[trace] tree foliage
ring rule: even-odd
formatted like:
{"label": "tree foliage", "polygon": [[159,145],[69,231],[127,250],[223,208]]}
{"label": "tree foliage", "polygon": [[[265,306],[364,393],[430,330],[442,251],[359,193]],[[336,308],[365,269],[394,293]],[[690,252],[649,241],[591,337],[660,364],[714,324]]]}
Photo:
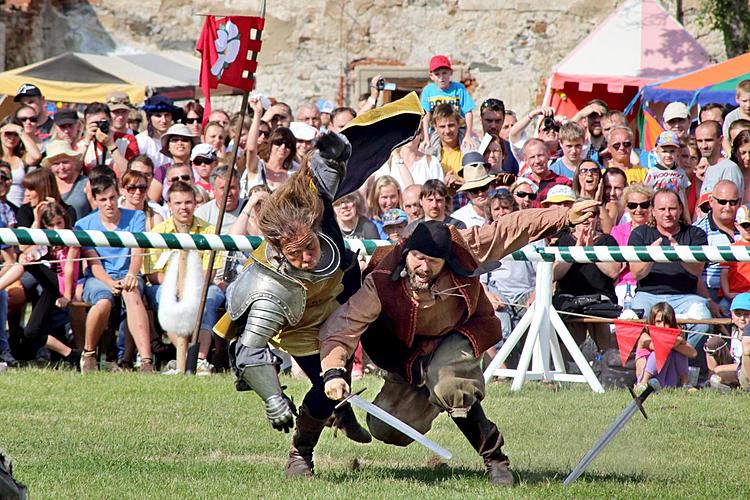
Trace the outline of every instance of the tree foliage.
{"label": "tree foliage", "polygon": [[747,52],[750,48],[750,2],[746,0],[702,0],[702,24],[710,27],[721,32],[723,36],[725,48],[728,56],[733,57]]}

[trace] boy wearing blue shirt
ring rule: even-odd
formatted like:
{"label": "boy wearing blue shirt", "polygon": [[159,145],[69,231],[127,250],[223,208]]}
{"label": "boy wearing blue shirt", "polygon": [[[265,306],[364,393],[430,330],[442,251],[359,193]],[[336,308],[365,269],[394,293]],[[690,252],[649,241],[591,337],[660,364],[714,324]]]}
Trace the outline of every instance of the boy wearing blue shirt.
{"label": "boy wearing blue shirt", "polygon": [[465,86],[461,83],[452,81],[453,71],[449,59],[443,55],[437,55],[431,58],[429,66],[429,75],[432,82],[423,88],[421,92],[421,104],[427,116],[423,123],[425,137],[429,137],[429,125],[431,121],[431,113],[438,105],[447,103],[452,105],[466,121],[466,131],[465,138],[470,139],[473,135],[473,109],[475,105]]}
{"label": "boy wearing blue shirt", "polygon": [[[142,282],[139,277],[143,253],[141,249],[97,247],[84,249],[83,256],[91,259],[85,275],[83,291],[83,300],[92,305],[86,317],[85,342],[81,368],[82,374],[97,370],[96,348],[103,331],[107,324],[114,302],[114,296],[121,296],[126,308],[126,317],[129,329],[141,356],[141,372],[153,372],[148,318],[141,294]],[[75,223],[75,230],[145,232],[145,214],[141,211],[119,209],[117,202],[119,194],[115,177],[101,176],[91,181],[91,192],[94,198],[97,210]]]}

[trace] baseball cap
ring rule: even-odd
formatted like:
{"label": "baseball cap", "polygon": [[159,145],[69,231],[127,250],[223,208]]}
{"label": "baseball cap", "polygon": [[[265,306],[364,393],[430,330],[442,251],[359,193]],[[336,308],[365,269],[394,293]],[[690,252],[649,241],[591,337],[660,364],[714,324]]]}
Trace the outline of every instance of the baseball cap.
{"label": "baseball cap", "polygon": [[408,217],[406,213],[400,209],[395,208],[384,211],[382,218],[382,223],[383,227],[399,224],[404,224],[408,222]]}
{"label": "baseball cap", "polygon": [[14,99],[15,102],[19,102],[23,97],[41,97],[42,93],[40,89],[36,86],[32,84],[28,83],[24,83],[19,89]]}
{"label": "baseball cap", "polygon": [[199,157],[205,158],[213,161],[217,159],[216,150],[209,144],[205,143],[201,143],[194,146],[191,152],[190,160],[192,161]]}
{"label": "baseball cap", "polygon": [[731,312],[739,309],[746,310],[750,310],[750,293],[746,292],[745,293],[741,293],[736,296],[733,300],[731,304]]}
{"label": "baseball cap", "polygon": [[289,128],[294,136],[296,140],[303,141],[311,141],[315,138],[317,131],[315,128],[303,122],[291,122]]}
{"label": "baseball cap", "polygon": [[331,114],[332,112],[335,108],[334,104],[330,101],[328,100],[321,99],[317,101],[317,106],[320,112],[320,113],[324,113]]}
{"label": "baseball cap", "polygon": [[107,95],[105,102],[111,111],[122,110],[124,109],[128,110],[133,109],[128,94],[123,92],[115,91]]}
{"label": "baseball cap", "polygon": [[429,71],[432,72],[442,67],[447,67],[448,69],[452,69],[451,63],[447,56],[443,55],[434,55],[430,60],[429,67]]}
{"label": "baseball cap", "polygon": [[681,147],[678,135],[672,131],[663,131],[658,137],[656,142],[656,146],[670,146]]}
{"label": "baseball cap", "polygon": [[663,122],[666,123],[674,119],[684,119],[689,118],[690,114],[687,105],[681,102],[672,102],[667,105],[663,113]]}
{"label": "baseball cap", "polygon": [[554,186],[549,190],[545,199],[540,203],[544,206],[551,204],[556,204],[566,202],[575,202],[576,198],[575,193],[570,186],[560,184]]}
{"label": "baseball cap", "polygon": [[78,114],[75,110],[68,108],[57,111],[53,117],[54,124],[60,126],[78,122],[79,120]]}
{"label": "baseball cap", "polygon": [[738,224],[750,223],[750,211],[747,205],[743,205],[738,208],[736,215],[735,222]]}

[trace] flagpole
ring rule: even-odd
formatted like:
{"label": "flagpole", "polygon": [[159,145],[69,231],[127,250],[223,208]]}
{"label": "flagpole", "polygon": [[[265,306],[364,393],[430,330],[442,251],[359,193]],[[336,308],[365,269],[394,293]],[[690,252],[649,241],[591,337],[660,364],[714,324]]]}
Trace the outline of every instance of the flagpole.
{"label": "flagpole", "polygon": [[[216,254],[216,250],[210,250],[208,265],[205,273],[198,315],[188,351],[186,369],[186,374],[195,374],[197,366],[199,345],[198,341],[200,333],[202,320],[204,315],[208,291],[210,285]],[[232,153],[232,160],[224,178],[225,184],[219,212],[215,226],[215,234],[220,234],[230,189],[239,152],[239,143],[248,105],[250,91],[243,93],[240,113],[240,117],[235,130],[235,143]],[[266,8],[266,0],[261,0],[258,17],[265,18]],[[259,28],[256,32],[256,40],[260,40],[263,32]],[[257,60],[257,52],[253,51],[251,58],[252,62]]]}

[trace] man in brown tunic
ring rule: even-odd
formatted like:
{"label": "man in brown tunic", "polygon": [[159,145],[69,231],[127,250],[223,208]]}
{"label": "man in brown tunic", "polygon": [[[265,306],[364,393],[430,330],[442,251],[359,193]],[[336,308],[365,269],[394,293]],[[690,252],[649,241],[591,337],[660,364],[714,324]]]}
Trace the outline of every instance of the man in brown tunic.
{"label": "man in brown tunic", "polygon": [[[490,225],[459,230],[436,221],[421,222],[408,239],[394,246],[378,248],[368,267],[362,288],[328,318],[320,330],[320,350],[326,395],[333,400],[341,400],[350,389],[344,379],[346,362],[355,350],[359,339],[373,361],[388,373],[385,384],[373,403],[426,434],[439,412],[446,411],[482,458],[493,484],[513,485],[508,458],[502,453],[503,438],[496,425],[487,418],[480,403],[484,396],[485,386],[480,364],[481,354],[500,340],[501,330],[493,309],[481,286],[478,276],[488,271],[493,263],[530,242],[545,237],[588,218],[597,202],[584,200],[571,208],[529,209],[506,216]],[[403,446],[410,444],[411,439],[369,415],[367,421],[372,436],[387,443]]]}

